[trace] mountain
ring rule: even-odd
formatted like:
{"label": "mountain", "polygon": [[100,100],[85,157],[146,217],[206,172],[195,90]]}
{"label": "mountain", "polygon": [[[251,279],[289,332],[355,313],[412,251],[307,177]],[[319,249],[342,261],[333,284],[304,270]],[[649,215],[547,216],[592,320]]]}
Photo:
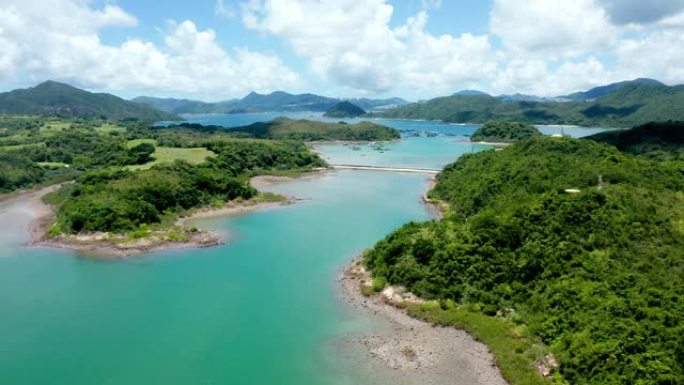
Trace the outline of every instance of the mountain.
{"label": "mountain", "polygon": [[510,120],[535,124],[568,124],[584,126],[630,127],[654,121],[684,120],[684,86],[668,86],[655,81],[626,81],[593,101],[574,101],[562,103],[547,101],[538,102],[530,101],[502,100],[494,97],[482,95],[462,95],[436,98],[423,103],[414,103],[398,108],[375,114],[375,116],[394,118],[439,120],[457,123],[482,123],[492,120]]}
{"label": "mountain", "polygon": [[[343,100],[308,93],[296,95],[281,91],[277,91],[269,94],[250,93],[242,99],[236,99],[213,103],[184,99],[162,98],[144,96],[133,98],[134,102],[141,103],[168,112],[178,114],[207,113],[235,113],[281,111],[315,111],[322,112],[327,111]],[[349,99],[350,102],[367,110],[391,108],[408,104],[405,100],[400,98],[374,99],[363,98],[361,99]]]}
{"label": "mountain", "polygon": [[366,111],[356,105],[346,101],[338,103],[334,106],[324,114],[324,116],[334,118],[352,118],[357,117],[366,113]]}
{"label": "mountain", "polygon": [[34,87],[26,89],[20,89],[0,94],[0,113],[22,115],[50,115],[64,117],[102,117],[114,120],[123,120],[128,119],[145,121],[176,120],[180,119],[178,116],[147,106],[125,100],[114,95],[103,93],[93,93],[65,84],[53,81],[46,81]]}
{"label": "mountain", "polygon": [[366,110],[382,110],[399,107],[410,103],[404,99],[397,97],[381,99],[355,98],[346,100]]}
{"label": "mountain", "polygon": [[489,96],[490,95],[486,93],[478,90],[461,90],[451,95],[454,96],[481,96],[485,95]]}
{"label": "mountain", "polygon": [[164,111],[177,114],[208,113],[220,112],[221,106],[234,103],[238,101],[238,99],[217,103],[207,103],[199,101],[186,99],[162,98],[140,96],[131,100],[134,102],[144,104],[155,108]]}
{"label": "mountain", "polygon": [[625,86],[644,84],[647,85],[657,85],[662,86],[665,84],[653,79],[643,78],[639,78],[634,80],[618,82],[594,88],[584,92],[576,92],[568,95],[560,96],[557,98],[573,101],[589,101],[597,99]]}

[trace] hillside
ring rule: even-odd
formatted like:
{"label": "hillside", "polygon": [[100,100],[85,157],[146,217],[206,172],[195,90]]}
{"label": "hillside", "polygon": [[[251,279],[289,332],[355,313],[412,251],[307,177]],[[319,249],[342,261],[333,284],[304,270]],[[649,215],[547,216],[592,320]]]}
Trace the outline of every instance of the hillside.
{"label": "hillside", "polygon": [[[141,103],[168,112],[178,114],[222,113],[226,114],[235,113],[265,112],[272,111],[312,111],[325,112],[343,100],[312,94],[306,94],[296,95],[280,91],[265,95],[253,92],[241,99],[236,99],[212,103],[184,99],[160,98],[143,96],[132,99],[134,102]],[[363,99],[352,99],[348,101],[365,109],[379,109],[400,106],[408,103],[404,100],[399,98],[377,99],[361,98]]]}
{"label": "hillside", "polygon": [[470,138],[471,141],[477,141],[497,143],[511,143],[529,139],[535,136],[542,135],[537,128],[529,124],[525,124],[516,122],[500,121],[492,121],[486,123],[475,131]]}
{"label": "hillside", "polygon": [[93,93],[73,87],[69,85],[52,81],[47,81],[31,88],[15,90],[10,92],[0,93],[0,113],[4,114],[53,116],[66,117],[95,117],[113,120],[136,120],[150,122],[154,122],[162,120],[177,120],[181,118],[171,114],[143,105],[125,100],[110,94],[102,93]]}
{"label": "hillside", "polygon": [[376,116],[394,118],[440,120],[457,123],[481,123],[491,120],[510,120],[536,124],[570,124],[584,126],[629,127],[655,121],[684,120],[684,86],[669,86],[646,82],[628,82],[613,89],[594,101],[554,102],[545,101],[541,102],[518,100],[508,100],[482,95],[463,95],[437,98],[421,103],[414,103],[398,108],[386,111]]}
{"label": "hillside", "polygon": [[661,123],[650,123],[627,130],[611,131],[600,133],[586,138],[594,141],[606,143],[616,146],[620,150],[632,154],[645,155],[662,159],[676,158],[684,161],[684,122],[665,122]]}
{"label": "hillside", "polygon": [[324,115],[325,117],[336,118],[354,118],[365,114],[367,112],[356,105],[346,101],[337,104],[327,111]]}
{"label": "hillside", "polygon": [[653,79],[641,78],[629,81],[624,81],[593,88],[587,91],[581,92],[577,92],[567,95],[559,96],[559,98],[575,101],[583,101],[594,100],[620,88],[627,85],[636,85],[641,84],[661,86],[665,84]]}
{"label": "hillside", "polygon": [[392,128],[369,122],[362,122],[354,124],[332,123],[304,120],[294,120],[286,118],[279,118],[269,122],[260,122],[245,126],[228,129],[227,131],[233,133],[240,133],[259,138],[290,139],[310,141],[325,140],[377,141],[400,139],[400,135],[398,131]]}
{"label": "hillside", "polygon": [[[660,162],[624,154],[613,147],[586,140],[540,137],[502,149],[467,155],[445,168],[430,196],[449,204],[445,219],[421,224],[411,223],[386,237],[363,256],[366,264],[376,277],[404,287],[423,297],[438,299],[443,306],[410,308],[413,314],[444,324],[483,313],[505,326],[517,337],[496,345],[497,362],[515,363],[502,369],[511,383],[530,383],[517,380],[533,361],[552,353],[560,364],[556,383],[583,384],[675,384],[684,382],[684,300],[684,238],[682,234],[684,180],[682,176],[683,162]],[[539,342],[528,346],[519,342],[522,337]]]}

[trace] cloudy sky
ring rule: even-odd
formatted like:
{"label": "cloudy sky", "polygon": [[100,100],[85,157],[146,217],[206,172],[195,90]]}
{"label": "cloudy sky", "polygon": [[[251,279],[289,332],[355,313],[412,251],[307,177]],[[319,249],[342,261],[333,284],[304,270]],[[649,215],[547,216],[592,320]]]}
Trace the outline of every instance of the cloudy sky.
{"label": "cloudy sky", "polygon": [[669,84],[684,83],[684,0],[249,0],[103,0],[0,0],[0,91],[29,86],[47,79],[63,81],[92,90],[110,92],[126,97],[145,95],[185,97],[207,100],[220,100],[243,96],[250,91],[267,92],[277,90],[317,93],[334,96],[401,96],[413,100],[448,94],[464,89],[480,89],[494,94],[519,92],[543,95],[558,95],[624,79],[651,77]]}

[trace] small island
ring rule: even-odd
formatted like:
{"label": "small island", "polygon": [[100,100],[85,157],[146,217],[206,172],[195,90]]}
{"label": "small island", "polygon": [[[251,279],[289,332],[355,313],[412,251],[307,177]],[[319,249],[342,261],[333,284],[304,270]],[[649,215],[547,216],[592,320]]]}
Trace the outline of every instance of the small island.
{"label": "small island", "polygon": [[533,137],[542,135],[538,129],[532,125],[508,121],[491,121],[478,128],[471,136],[471,141],[476,142],[499,143],[512,143],[529,139]]}
{"label": "small island", "polygon": [[308,120],[297,120],[281,117],[268,122],[258,122],[246,126],[231,128],[227,132],[263,139],[297,140],[306,141],[384,141],[400,139],[400,134],[398,130],[382,125],[365,121],[354,124],[349,124],[342,122],[336,123]]}
{"label": "small island", "polygon": [[347,101],[344,101],[339,103],[334,106],[324,114],[325,117],[336,118],[355,118],[360,116],[366,114],[365,110],[352,103]]}

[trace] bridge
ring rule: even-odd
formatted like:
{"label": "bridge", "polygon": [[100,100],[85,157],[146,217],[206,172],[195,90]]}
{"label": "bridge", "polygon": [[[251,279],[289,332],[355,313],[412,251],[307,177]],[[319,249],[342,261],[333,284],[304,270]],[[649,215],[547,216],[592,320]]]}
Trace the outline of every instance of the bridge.
{"label": "bridge", "polygon": [[375,171],[398,172],[418,173],[434,175],[438,174],[441,170],[426,168],[418,168],[396,167],[375,166],[359,165],[330,165],[331,169],[350,170],[358,170]]}

